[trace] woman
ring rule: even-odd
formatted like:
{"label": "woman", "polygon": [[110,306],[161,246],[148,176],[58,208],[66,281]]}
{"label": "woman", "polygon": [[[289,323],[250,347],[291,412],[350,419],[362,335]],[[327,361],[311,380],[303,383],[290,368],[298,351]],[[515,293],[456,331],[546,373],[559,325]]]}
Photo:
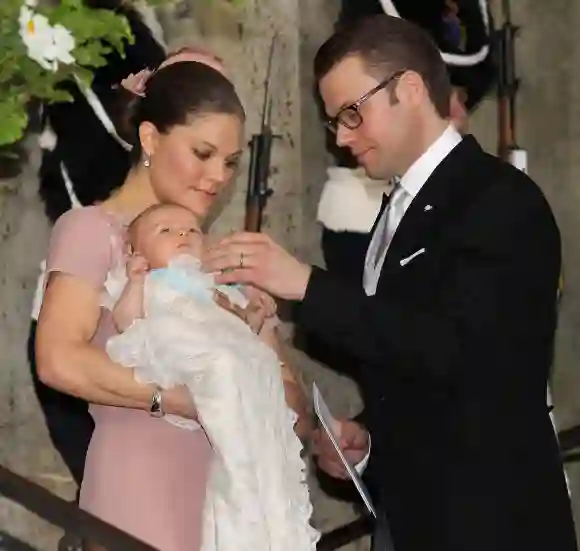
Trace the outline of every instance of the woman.
{"label": "woman", "polygon": [[38,326],[36,350],[40,377],[46,384],[89,401],[96,428],[88,452],[80,498],[80,507],[163,551],[193,551],[200,546],[200,521],[211,450],[203,431],[185,431],[156,418],[166,412],[195,420],[196,412],[188,393],[182,388],[159,392],[153,387],[136,383],[130,371],[111,362],[102,349],[106,339],[114,333],[109,311],[99,309],[100,293],[110,267],[122,260],[124,226],[150,205],[163,201],[178,203],[204,218],[219,193],[230,183],[239,163],[245,114],[233,86],[221,73],[203,64],[183,61],[162,68],[148,79],[141,96],[134,102],[132,168],[121,188],[102,204],[69,212],[58,221],[53,231],[47,263],[48,280]]}
{"label": "woman", "polygon": [[[129,72],[135,73],[123,81],[123,86],[130,90],[143,84],[143,76],[151,73],[145,68],[181,61],[199,61],[224,72],[222,61],[206,50],[187,46],[165,56],[161,44],[156,41],[153,30],[144,23],[145,19],[133,7],[121,5],[115,0],[110,3],[94,0],[94,8],[117,9],[127,17],[135,37],[135,43],[127,46],[125,57],[113,51],[107,57],[107,65],[96,70],[92,89],[82,89],[70,82],[67,87],[74,97],[74,102],[55,103],[43,107],[44,126],[40,138],[43,157],[39,173],[39,191],[48,218],[52,224],[69,209],[100,203],[122,184],[130,168],[129,157],[130,146],[120,136],[112,122],[116,114],[127,103],[125,90],[114,90],[115,85]],[[45,418],[51,441],[63,459],[78,487],[82,481],[85,459],[94,426],[86,401],[60,392],[45,385],[38,378],[35,353],[36,323],[42,301],[45,264],[43,260],[33,304],[27,350],[34,388]]]}

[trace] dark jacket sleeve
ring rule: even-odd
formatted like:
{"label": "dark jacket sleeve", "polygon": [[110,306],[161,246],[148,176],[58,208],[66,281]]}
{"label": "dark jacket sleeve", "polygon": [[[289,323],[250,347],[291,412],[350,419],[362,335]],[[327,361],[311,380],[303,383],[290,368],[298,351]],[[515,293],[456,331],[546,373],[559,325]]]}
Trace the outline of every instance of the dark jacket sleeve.
{"label": "dark jacket sleeve", "polygon": [[314,268],[300,311],[299,320],[305,330],[313,332],[330,344],[339,346],[369,365],[389,367],[389,358],[397,357],[400,361],[392,362],[398,369],[415,370],[421,376],[428,375],[444,381],[465,358],[465,354],[484,349],[483,338],[498,334],[497,324],[515,335],[514,325],[524,323],[528,338],[550,338],[541,332],[549,331],[550,324],[528,322],[540,315],[551,316],[550,305],[554,306],[560,266],[560,242],[557,227],[545,200],[534,184],[526,179],[520,185],[495,185],[485,192],[463,217],[464,222],[458,226],[446,257],[438,294],[409,307],[410,297],[389,294],[367,297],[361,286],[347,283],[318,268]]}

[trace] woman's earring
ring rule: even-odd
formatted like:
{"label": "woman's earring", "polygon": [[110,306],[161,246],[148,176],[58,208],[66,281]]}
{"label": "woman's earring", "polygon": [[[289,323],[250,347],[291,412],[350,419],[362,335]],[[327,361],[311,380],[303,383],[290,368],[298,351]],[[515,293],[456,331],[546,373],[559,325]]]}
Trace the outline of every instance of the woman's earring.
{"label": "woman's earring", "polygon": [[150,156],[147,154],[144,155],[143,165],[147,168],[149,168],[151,163],[150,162]]}

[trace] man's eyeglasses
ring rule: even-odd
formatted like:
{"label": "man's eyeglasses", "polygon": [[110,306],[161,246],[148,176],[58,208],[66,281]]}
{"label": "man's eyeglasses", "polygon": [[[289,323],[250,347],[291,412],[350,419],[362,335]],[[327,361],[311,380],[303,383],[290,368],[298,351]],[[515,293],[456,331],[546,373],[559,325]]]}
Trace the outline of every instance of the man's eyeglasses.
{"label": "man's eyeglasses", "polygon": [[328,119],[325,124],[333,133],[337,133],[338,123],[349,129],[353,130],[361,126],[364,121],[360,112],[360,106],[363,104],[379,91],[387,87],[393,81],[401,77],[407,70],[401,70],[396,72],[381,82],[375,87],[352,104],[341,109],[336,116]]}

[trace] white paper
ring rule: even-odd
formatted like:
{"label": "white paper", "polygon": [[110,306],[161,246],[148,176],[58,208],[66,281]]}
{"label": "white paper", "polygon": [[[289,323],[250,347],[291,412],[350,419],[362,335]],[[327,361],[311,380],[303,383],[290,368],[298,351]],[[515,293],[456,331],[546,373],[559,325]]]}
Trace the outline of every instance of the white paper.
{"label": "white paper", "polygon": [[315,413],[333,445],[360,495],[369,512],[376,518],[376,512],[373,505],[367,488],[362,479],[356,470],[349,462],[342,451],[339,444],[339,438],[336,433],[336,429],[338,422],[332,415],[319,390],[315,382],[313,384],[313,400]]}

